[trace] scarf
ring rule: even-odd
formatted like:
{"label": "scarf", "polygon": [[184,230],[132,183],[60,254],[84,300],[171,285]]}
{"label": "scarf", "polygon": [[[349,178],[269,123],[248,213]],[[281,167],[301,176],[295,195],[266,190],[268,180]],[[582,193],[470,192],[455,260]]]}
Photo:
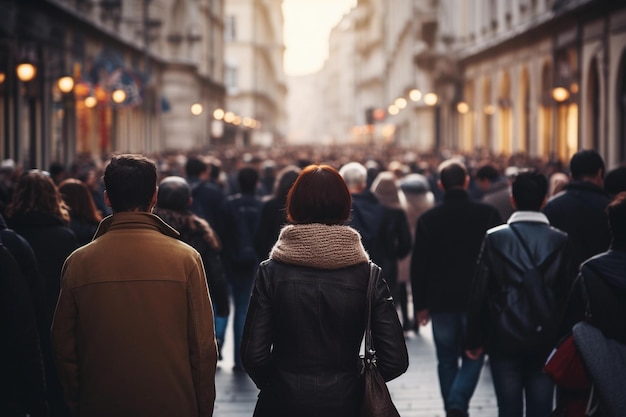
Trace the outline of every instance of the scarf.
{"label": "scarf", "polygon": [[321,269],[338,269],[369,261],[369,257],[362,244],[360,234],[354,229],[348,226],[316,224],[286,225],[281,231],[278,239],[270,253],[270,259],[285,263]]}

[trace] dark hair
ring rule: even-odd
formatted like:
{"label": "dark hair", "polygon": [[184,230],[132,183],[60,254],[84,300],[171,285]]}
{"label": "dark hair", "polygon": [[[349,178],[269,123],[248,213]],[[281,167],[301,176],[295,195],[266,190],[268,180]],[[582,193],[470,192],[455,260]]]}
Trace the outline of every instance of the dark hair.
{"label": "dark hair", "polygon": [[491,182],[495,182],[500,176],[499,172],[498,171],[494,166],[490,165],[484,165],[476,171],[476,178],[479,179],[483,180],[485,179],[490,181]]}
{"label": "dark hair", "polygon": [[613,196],[615,196],[620,193],[626,190],[626,166],[621,166],[609,171],[606,175],[604,179],[604,188],[606,192]]}
{"label": "dark hair", "polygon": [[466,178],[468,174],[465,166],[459,159],[450,159],[440,164],[438,169],[440,180],[444,189],[447,190],[457,187],[461,187],[465,184]]}
{"label": "dark hair", "polygon": [[608,219],[611,232],[614,242],[618,241],[623,244],[626,243],[626,192],[621,192],[614,198],[607,208]]}
{"label": "dark hair", "polygon": [[352,200],[347,185],[336,169],[327,165],[309,165],[302,170],[289,192],[287,199],[287,218],[290,223],[297,224],[304,224],[319,223],[331,225],[345,224],[349,220]]}
{"label": "dark hair", "polygon": [[56,216],[62,219],[66,222],[70,221],[69,212],[59,192],[57,187],[47,172],[34,169],[24,173],[19,179],[10,203],[6,209],[6,215],[10,218],[32,212],[48,213]]}
{"label": "dark hair", "polygon": [[165,178],[160,182],[157,197],[157,207],[178,211],[187,211],[191,195],[191,188],[185,180],[184,178],[176,176],[170,176]]}
{"label": "dark hair", "polygon": [[65,203],[69,206],[70,213],[70,217],[83,222],[92,223],[97,223],[103,219],[95,204],[90,191],[85,183],[75,178],[68,178],[60,183],[59,190]]}
{"label": "dark hair", "polygon": [[295,182],[301,170],[300,168],[294,165],[288,165],[279,172],[275,182],[274,197],[283,200],[281,201],[286,201],[287,196],[289,191]]}
{"label": "dark hair", "polygon": [[534,170],[518,173],[512,183],[512,193],[517,209],[523,211],[540,211],[541,208],[548,191],[548,180],[544,175]]}
{"label": "dark hair", "polygon": [[122,212],[138,210],[144,211],[148,211],[153,198],[157,183],[157,169],[155,164],[152,160],[140,155],[130,154],[114,155],[104,172],[104,181],[106,192],[114,212]]}
{"label": "dark hair", "polygon": [[580,180],[585,177],[591,176],[595,176],[600,169],[604,174],[605,167],[603,159],[597,151],[593,150],[582,150],[575,153],[570,160],[570,171],[571,175],[574,180]]}
{"label": "dark hair", "polygon": [[237,177],[240,192],[244,194],[255,194],[256,188],[259,178],[259,174],[257,170],[251,167],[244,167],[239,170]]}
{"label": "dark hair", "polygon": [[199,158],[194,156],[188,158],[185,164],[185,172],[187,177],[196,177],[200,176],[203,172],[207,171],[207,167],[206,163]]}
{"label": "dark hair", "polygon": [[208,162],[209,178],[214,181],[219,179],[220,174],[222,169],[222,164],[220,160],[216,158],[212,157],[211,157]]}

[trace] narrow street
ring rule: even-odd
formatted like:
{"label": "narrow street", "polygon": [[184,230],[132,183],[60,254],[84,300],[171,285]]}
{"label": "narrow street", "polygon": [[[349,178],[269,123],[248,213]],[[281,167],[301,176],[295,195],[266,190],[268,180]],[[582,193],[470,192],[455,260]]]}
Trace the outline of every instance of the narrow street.
{"label": "narrow street", "polygon": [[[395,403],[402,417],[446,417],[440,395],[436,367],[436,361],[431,329],[429,325],[421,330],[421,336],[411,338],[406,341],[410,356],[410,365],[407,373],[388,384],[390,390]],[[224,359],[217,364],[219,368],[216,377],[216,384],[217,396],[214,416],[219,417],[247,417],[252,416],[258,391],[255,386],[245,373],[232,371],[232,333],[228,333],[227,338],[227,346],[224,355]],[[488,365],[486,365],[481,376],[479,384],[470,405],[470,417],[497,417],[497,406]]]}

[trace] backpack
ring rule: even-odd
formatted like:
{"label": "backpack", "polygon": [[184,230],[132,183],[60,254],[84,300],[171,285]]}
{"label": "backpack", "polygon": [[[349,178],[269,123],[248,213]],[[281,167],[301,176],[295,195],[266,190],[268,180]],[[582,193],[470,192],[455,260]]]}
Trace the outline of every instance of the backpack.
{"label": "backpack", "polygon": [[532,268],[525,270],[522,282],[508,282],[507,290],[502,293],[496,307],[496,342],[499,350],[507,354],[538,353],[549,352],[558,335],[558,329],[560,309],[554,289],[547,284],[526,243],[511,224],[510,228],[516,236],[532,264]]}

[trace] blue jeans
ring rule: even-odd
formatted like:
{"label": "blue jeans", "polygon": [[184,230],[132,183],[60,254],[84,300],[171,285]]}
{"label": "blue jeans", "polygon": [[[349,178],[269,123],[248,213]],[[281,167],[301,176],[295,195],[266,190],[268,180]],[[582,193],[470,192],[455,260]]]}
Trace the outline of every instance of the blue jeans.
{"label": "blue jeans", "polygon": [[248,308],[257,266],[256,262],[255,264],[244,264],[234,265],[229,268],[229,280],[230,294],[232,298],[234,307],[233,327],[234,339],[234,359],[235,367],[242,368],[242,363],[240,353],[240,347]]}
{"label": "blue jeans", "polygon": [[476,360],[471,360],[465,355],[463,347],[464,336],[466,331],[467,319],[465,313],[431,313],[432,327],[438,362],[438,373],[441,393],[446,410],[459,410],[467,413],[469,403],[477,385],[484,362],[484,355]]}
{"label": "blue jeans", "polygon": [[[529,417],[548,417],[553,409],[554,393],[554,385],[549,377],[542,372],[544,357],[490,357],[490,365],[499,411],[499,417],[521,417],[525,415]],[[526,412],[524,415],[524,402],[526,406]]]}

